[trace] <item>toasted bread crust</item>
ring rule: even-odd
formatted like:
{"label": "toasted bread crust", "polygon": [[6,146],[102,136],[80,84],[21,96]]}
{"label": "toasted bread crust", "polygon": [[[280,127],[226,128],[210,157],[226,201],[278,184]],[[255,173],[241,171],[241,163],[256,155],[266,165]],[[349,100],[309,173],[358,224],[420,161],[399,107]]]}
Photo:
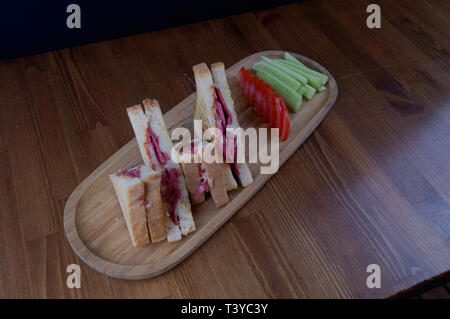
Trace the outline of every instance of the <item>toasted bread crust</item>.
{"label": "toasted bread crust", "polygon": [[200,63],[198,64],[193,66],[193,69],[194,75],[197,75],[201,77],[210,75],[210,71],[206,63]]}
{"label": "toasted bread crust", "polygon": [[127,108],[127,112],[138,112],[142,111],[142,106],[141,104],[137,104],[133,106]]}
{"label": "toasted bread crust", "polygon": [[153,108],[160,108],[159,102],[157,100],[153,99],[146,98],[148,99],[144,99],[142,103],[143,103],[145,112],[147,112],[151,110]]}
{"label": "toasted bread crust", "polygon": [[212,64],[211,65],[211,71],[215,70],[216,69],[223,69],[225,72],[225,66],[223,62],[217,62]]}

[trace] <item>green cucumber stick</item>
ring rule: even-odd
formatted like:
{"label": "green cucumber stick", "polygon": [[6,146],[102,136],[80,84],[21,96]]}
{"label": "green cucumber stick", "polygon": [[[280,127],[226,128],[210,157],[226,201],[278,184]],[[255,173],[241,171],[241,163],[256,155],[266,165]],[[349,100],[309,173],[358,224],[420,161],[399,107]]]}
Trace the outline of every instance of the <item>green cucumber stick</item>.
{"label": "green cucumber stick", "polygon": [[326,87],[324,86],[322,86],[317,90],[319,93],[325,91],[326,89]]}
{"label": "green cucumber stick", "polygon": [[296,58],[287,52],[285,52],[284,57],[285,60],[293,62],[299,65],[299,66],[303,66],[307,67],[305,65]]}
{"label": "green cucumber stick", "polygon": [[301,94],[309,100],[312,98],[316,91],[315,89],[307,84],[303,85],[296,91]]}
{"label": "green cucumber stick", "polygon": [[311,71],[317,72],[317,73],[326,76],[320,72],[313,70],[308,67],[304,64],[298,59],[290,54],[291,53],[285,52],[284,57],[285,60],[287,61],[295,64],[302,68],[307,69]]}
{"label": "green cucumber stick", "polygon": [[297,112],[301,106],[302,100],[302,95],[293,90],[288,86],[275,77],[268,73],[259,71],[255,75],[266,83],[269,84],[273,91],[279,95],[285,102],[286,104],[292,111]]}
{"label": "green cucumber stick", "polygon": [[290,65],[296,69],[302,70],[302,71],[312,75],[320,79],[322,83],[322,84],[326,84],[326,83],[328,80],[328,76],[325,75],[317,71],[313,70],[309,68],[304,65],[301,65],[295,62],[293,62],[289,60],[284,60],[285,63]]}
{"label": "green cucumber stick", "polygon": [[293,63],[292,62],[281,59],[277,59],[272,61],[274,61],[274,62],[282,65],[304,76],[305,77],[310,78],[315,81],[320,81],[321,83],[321,79],[317,76],[307,72],[299,68]]}
{"label": "green cucumber stick", "polygon": [[290,69],[290,70],[295,72],[298,74],[307,78],[307,83],[314,87],[316,89],[318,89],[321,85],[322,87],[322,80],[317,77],[311,74],[297,68],[292,64],[289,64],[288,61],[283,60],[281,61],[275,61],[275,63],[277,63],[285,67]]}
{"label": "green cucumber stick", "polygon": [[307,78],[299,73],[300,72],[296,72],[290,68],[286,66],[276,62],[263,56],[262,57],[263,61],[277,68],[295,79],[300,82],[304,84],[308,83],[307,82]]}
{"label": "green cucumber stick", "polygon": [[298,81],[297,80],[281,70],[268,63],[262,61],[254,64],[252,69],[256,71],[259,71],[268,73],[279,79],[281,81],[296,91],[301,85],[302,83]]}

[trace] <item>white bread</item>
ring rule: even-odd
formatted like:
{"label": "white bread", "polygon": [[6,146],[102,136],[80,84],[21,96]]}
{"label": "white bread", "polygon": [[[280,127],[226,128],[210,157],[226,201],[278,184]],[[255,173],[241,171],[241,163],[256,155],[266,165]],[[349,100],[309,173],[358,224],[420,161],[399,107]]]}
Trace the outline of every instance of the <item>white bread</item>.
{"label": "white bread", "polygon": [[[182,162],[181,165],[182,166],[187,186],[190,196],[192,205],[197,205],[205,201],[205,194],[201,193],[197,199],[195,199],[195,195],[197,190],[201,184],[200,177],[201,177],[200,173],[201,163],[201,154],[194,153],[190,155],[191,162],[189,163]],[[186,146],[190,148],[190,145]]]}
{"label": "white bread", "polygon": [[126,223],[131,239],[133,247],[137,247],[145,245],[149,243],[149,238],[147,226],[146,211],[145,212],[144,199],[145,189],[144,184],[139,177],[126,176],[116,173],[109,175],[118,198]]}
{"label": "white bread", "polygon": [[[210,70],[204,62],[193,67],[194,76],[197,90],[196,93],[196,102],[194,110],[194,120],[202,120],[202,125],[204,130],[217,127],[216,113],[216,109],[214,95],[214,86]],[[227,163],[223,163],[225,171],[225,183],[228,190],[232,190],[237,188],[237,183],[234,178],[230,167]]]}
{"label": "white bread", "polygon": [[[234,128],[240,127],[236,113],[233,100],[231,95],[231,91],[228,83],[224,65],[222,62],[218,62],[211,65],[211,71],[213,76],[214,86],[220,90],[227,106],[232,116],[232,122],[230,126]],[[239,176],[238,177],[243,187],[245,187],[252,183],[253,179],[250,171],[246,163],[237,163],[237,168],[239,172]]]}
{"label": "white bread", "polygon": [[217,207],[221,207],[229,202],[229,200],[225,183],[225,179],[223,166],[219,163],[202,163],[201,166],[206,172],[205,174],[208,182],[211,195]]}
{"label": "white bread", "polygon": [[194,120],[197,119],[202,120],[203,129],[206,130],[207,128],[216,127],[216,116],[214,94],[214,90],[212,77],[210,71],[205,63],[201,63],[193,66],[193,70],[196,86],[196,103],[194,111]]}
{"label": "white bread", "polygon": [[[168,207],[164,197],[162,203],[165,214],[166,224],[167,238],[169,242],[176,241],[181,239],[181,234],[186,235],[195,230],[195,224],[193,219],[189,200],[189,196],[181,167],[170,159],[164,164],[160,164],[152,148],[147,148],[145,144],[147,137],[146,131],[149,126],[158,139],[160,151],[170,156],[173,145],[168,133],[158,102],[154,100],[147,99],[143,101],[145,114],[140,105],[131,107],[127,109],[128,114],[136,136],[141,154],[145,163],[160,171],[163,175],[165,170],[176,169],[181,173],[178,179],[178,187],[181,196],[177,202],[176,211],[179,221],[179,226],[174,223],[168,213]],[[165,186],[161,184],[161,194],[164,194]]]}
{"label": "white bread", "polygon": [[[197,191],[201,184],[200,177],[201,160],[201,156],[200,152],[192,152],[192,147],[193,143],[197,148],[201,141],[195,140],[191,140],[183,145],[179,145],[179,151],[181,164],[189,193],[192,205],[197,205],[205,201],[205,194],[201,193],[197,199],[195,199],[195,195]],[[190,150],[186,153],[185,150]]]}
{"label": "white bread", "polygon": [[199,171],[200,167],[200,163],[190,162],[192,163],[181,163],[186,181],[192,205],[197,205],[205,201],[205,194],[201,193],[197,199],[195,199],[195,195],[197,190],[201,185],[200,178],[201,176]]}
{"label": "white bread", "polygon": [[139,149],[145,165],[152,167],[153,169],[157,169],[157,163],[152,163],[152,158],[156,158],[154,152],[152,148],[147,149],[145,146],[146,140],[146,130],[148,126],[148,119],[143,112],[142,105],[138,104],[131,107],[127,108],[127,113],[129,117],[133,130],[135,134]]}
{"label": "white bread", "polygon": [[162,208],[162,204],[160,190],[161,176],[161,172],[152,170],[149,166],[141,166],[141,179],[144,184],[145,192],[145,207],[149,234],[152,242],[154,243],[167,239],[167,234],[165,224],[165,216]]}

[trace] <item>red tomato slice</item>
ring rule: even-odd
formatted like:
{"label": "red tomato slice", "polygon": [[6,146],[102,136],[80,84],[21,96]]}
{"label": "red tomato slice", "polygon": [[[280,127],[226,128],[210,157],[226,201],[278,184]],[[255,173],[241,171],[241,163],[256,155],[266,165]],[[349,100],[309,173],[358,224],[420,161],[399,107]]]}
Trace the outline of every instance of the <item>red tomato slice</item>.
{"label": "red tomato slice", "polygon": [[282,132],[284,127],[284,123],[285,119],[284,116],[283,116],[286,109],[286,107],[284,101],[280,98],[276,100],[279,105],[280,115],[280,119],[279,130],[280,128],[279,134],[280,138],[282,136]]}
{"label": "red tomato slice", "polygon": [[248,78],[247,76],[244,68],[241,68],[239,72],[239,77],[240,85],[244,96],[248,101]]}
{"label": "red tomato slice", "polygon": [[253,76],[252,80],[254,88],[254,94],[252,98],[252,104],[255,108],[255,109],[257,108],[258,92],[260,89],[259,81],[258,78],[254,77]]}
{"label": "red tomato slice", "polygon": [[255,81],[251,79],[249,82],[249,95],[248,100],[251,107],[255,108],[256,92],[256,88]]}
{"label": "red tomato slice", "polygon": [[290,125],[290,121],[289,114],[287,108],[284,108],[282,115],[282,125],[280,133],[280,137],[281,141],[286,141],[288,137],[289,133]]}
{"label": "red tomato slice", "polygon": [[242,88],[244,81],[244,69],[243,66],[239,71],[238,75],[239,77],[239,81]]}
{"label": "red tomato slice", "polygon": [[245,72],[244,75],[245,84],[246,88],[246,98],[249,102],[250,96],[250,89],[251,79],[247,72]]}
{"label": "red tomato slice", "polygon": [[277,126],[281,131],[282,125],[281,127],[282,123],[283,107],[283,100],[279,97],[277,97],[276,100],[276,104],[278,115],[277,113],[278,124],[277,122],[278,126]]}
{"label": "red tomato slice", "polygon": [[267,89],[270,88],[267,84],[264,83],[264,100],[263,113],[262,120],[264,123],[268,123],[270,119],[270,109],[272,94],[272,92]]}
{"label": "red tomato slice", "polygon": [[242,67],[239,72],[238,77],[239,75],[239,80],[240,86],[241,88],[245,98],[247,98],[245,92],[245,88],[246,84],[244,68]]}
{"label": "red tomato slice", "polygon": [[271,104],[270,117],[270,127],[273,128],[279,128],[280,120],[280,113],[281,107],[278,101],[279,97],[274,95],[271,100],[272,100]]}
{"label": "red tomato slice", "polygon": [[263,89],[264,87],[264,83],[260,80],[256,82],[257,87],[256,94],[256,112],[258,116],[262,117],[264,108],[264,93]]}

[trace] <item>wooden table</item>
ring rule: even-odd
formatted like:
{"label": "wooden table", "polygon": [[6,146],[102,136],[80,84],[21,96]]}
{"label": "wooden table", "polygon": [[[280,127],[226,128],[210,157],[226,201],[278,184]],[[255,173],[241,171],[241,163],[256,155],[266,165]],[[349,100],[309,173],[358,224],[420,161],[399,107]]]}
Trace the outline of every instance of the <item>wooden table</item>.
{"label": "wooden table", "polygon": [[[366,22],[368,1],[327,1],[306,2],[258,12],[8,61],[0,62],[0,268],[0,297],[164,297],[295,297],[386,297],[426,280],[447,273],[450,267],[450,71],[450,7],[447,1],[377,1],[382,11],[382,29],[367,29]],[[126,281],[113,279],[95,272],[78,259],[65,240],[62,223],[63,207],[72,190],[93,170],[133,137],[133,133],[124,109],[148,97],[158,98],[165,112],[193,91],[183,73],[191,74],[191,66],[202,61],[210,63],[220,60],[229,65],[252,53],[269,49],[296,51],[321,63],[337,78],[340,93],[336,104],[316,131],[267,184],[224,226],[194,254],[173,270],[157,278],[141,281]],[[81,289],[67,289],[66,284],[66,266],[72,262],[82,265]],[[366,287],[367,265],[376,263],[381,266],[381,289],[370,289]]]}

